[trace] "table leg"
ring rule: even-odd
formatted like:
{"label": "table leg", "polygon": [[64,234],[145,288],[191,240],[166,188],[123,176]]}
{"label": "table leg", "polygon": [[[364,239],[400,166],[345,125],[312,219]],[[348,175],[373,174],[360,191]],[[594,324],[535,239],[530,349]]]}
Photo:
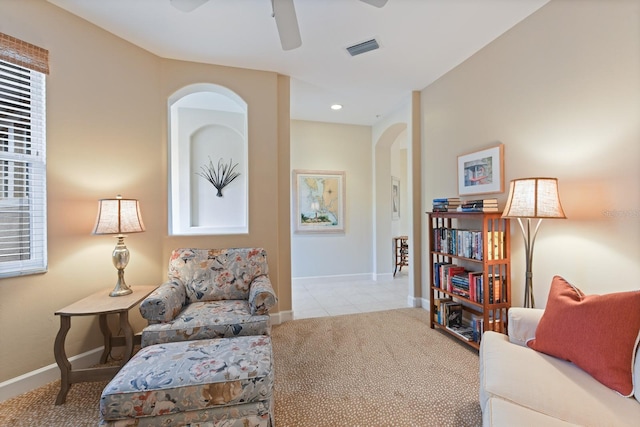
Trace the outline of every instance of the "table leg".
{"label": "table leg", "polygon": [[120,327],[123,332],[125,339],[125,348],[122,359],[122,366],[132,357],[133,353],[133,347],[134,335],[133,330],[128,320],[128,311],[124,311],[119,314]]}
{"label": "table leg", "polygon": [[107,314],[99,314],[99,326],[103,336],[104,347],[103,352],[100,358],[100,363],[104,365],[107,361],[110,354],[112,348],[111,331],[108,325]]}
{"label": "table leg", "polygon": [[70,387],[70,380],[71,364],[68,360],[65,350],[65,342],[66,336],[70,328],[70,317],[62,315],[60,317],[60,329],[56,337],[54,344],[54,355],[61,372],[61,387],[55,402],[56,405],[60,405],[64,403]]}

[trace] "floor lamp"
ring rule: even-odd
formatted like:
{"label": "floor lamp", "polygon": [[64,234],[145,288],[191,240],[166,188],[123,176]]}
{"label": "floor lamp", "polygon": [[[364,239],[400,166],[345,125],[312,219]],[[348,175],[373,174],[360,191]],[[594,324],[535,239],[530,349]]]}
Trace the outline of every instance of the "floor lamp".
{"label": "floor lamp", "polygon": [[107,234],[117,235],[118,241],[112,255],[112,261],[118,272],[118,280],[113,290],[109,295],[113,297],[127,295],[133,292],[127,285],[124,278],[124,270],[129,261],[130,255],[128,248],[124,245],[124,233],[133,233],[146,231],[141,216],[140,208],[138,200],[132,199],[124,199],[119,195],[114,199],[103,199],[99,200],[99,207],[96,222],[93,233],[98,235]]}
{"label": "floor lamp", "polygon": [[[554,178],[540,178],[536,177],[511,180],[508,198],[502,217],[507,218],[517,218],[521,229],[525,244],[526,266],[526,273],[524,303],[524,307],[535,308],[533,292],[532,267],[533,252],[536,235],[543,219],[566,219],[565,215],[560,202],[558,188],[558,180]],[[536,223],[532,225],[532,219],[537,219]],[[526,225],[522,220],[526,218]]]}

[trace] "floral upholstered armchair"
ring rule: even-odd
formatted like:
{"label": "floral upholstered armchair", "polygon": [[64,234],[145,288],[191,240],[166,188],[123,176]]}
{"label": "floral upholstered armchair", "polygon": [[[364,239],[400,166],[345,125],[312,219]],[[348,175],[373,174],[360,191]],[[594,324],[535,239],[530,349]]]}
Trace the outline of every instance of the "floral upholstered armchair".
{"label": "floral upholstered armchair", "polygon": [[276,304],[277,299],[268,275],[266,251],[260,248],[212,249],[192,249],[182,248],[173,251],[169,263],[168,281],[161,285],[140,304],[140,312],[149,324],[142,332],[142,346],[168,342],[238,336],[239,335],[269,335],[271,326],[268,310]]}

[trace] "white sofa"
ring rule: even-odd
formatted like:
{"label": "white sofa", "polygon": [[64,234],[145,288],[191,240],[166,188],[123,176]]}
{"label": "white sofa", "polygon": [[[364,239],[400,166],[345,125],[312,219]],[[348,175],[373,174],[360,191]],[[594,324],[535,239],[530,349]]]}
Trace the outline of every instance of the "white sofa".
{"label": "white sofa", "polygon": [[526,342],[535,337],[536,328],[544,310],[513,307],[509,311],[508,336],[493,332],[486,332],[482,339],[480,351],[480,402],[483,414],[483,426],[533,427],[550,426],[613,426],[640,426],[640,356],[637,352],[633,369],[633,383],[635,387],[635,396],[624,397],[596,380],[586,372],[569,362],[538,352],[526,346]]}

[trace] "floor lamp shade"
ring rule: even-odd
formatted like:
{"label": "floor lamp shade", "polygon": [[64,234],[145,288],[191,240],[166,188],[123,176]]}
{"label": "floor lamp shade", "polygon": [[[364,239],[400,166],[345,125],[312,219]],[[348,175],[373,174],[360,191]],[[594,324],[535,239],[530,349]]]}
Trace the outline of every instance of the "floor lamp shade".
{"label": "floor lamp shade", "polygon": [[[507,202],[502,216],[506,218],[517,218],[520,225],[525,243],[526,261],[526,273],[524,303],[525,307],[535,307],[533,294],[532,265],[533,250],[536,236],[542,219],[565,219],[566,217],[560,202],[558,187],[558,180],[554,178],[522,178],[511,181]],[[531,222],[532,218],[538,220],[533,230]],[[526,218],[526,227],[523,222]]]}
{"label": "floor lamp shade", "polygon": [[558,180],[555,178],[526,178],[522,179],[516,179],[511,181],[507,203],[503,213],[503,217],[512,218],[566,218],[560,202],[558,187]]}
{"label": "floor lamp shade", "polygon": [[135,233],[145,231],[138,200],[132,199],[123,199],[120,195],[113,199],[103,199],[99,200],[98,214],[94,228],[93,234],[100,235],[114,235],[119,239],[112,254],[112,261],[118,272],[118,280],[110,296],[120,296],[132,293],[132,291],[126,284],[124,278],[124,270],[129,261],[130,255],[129,251],[124,243],[125,233]]}

